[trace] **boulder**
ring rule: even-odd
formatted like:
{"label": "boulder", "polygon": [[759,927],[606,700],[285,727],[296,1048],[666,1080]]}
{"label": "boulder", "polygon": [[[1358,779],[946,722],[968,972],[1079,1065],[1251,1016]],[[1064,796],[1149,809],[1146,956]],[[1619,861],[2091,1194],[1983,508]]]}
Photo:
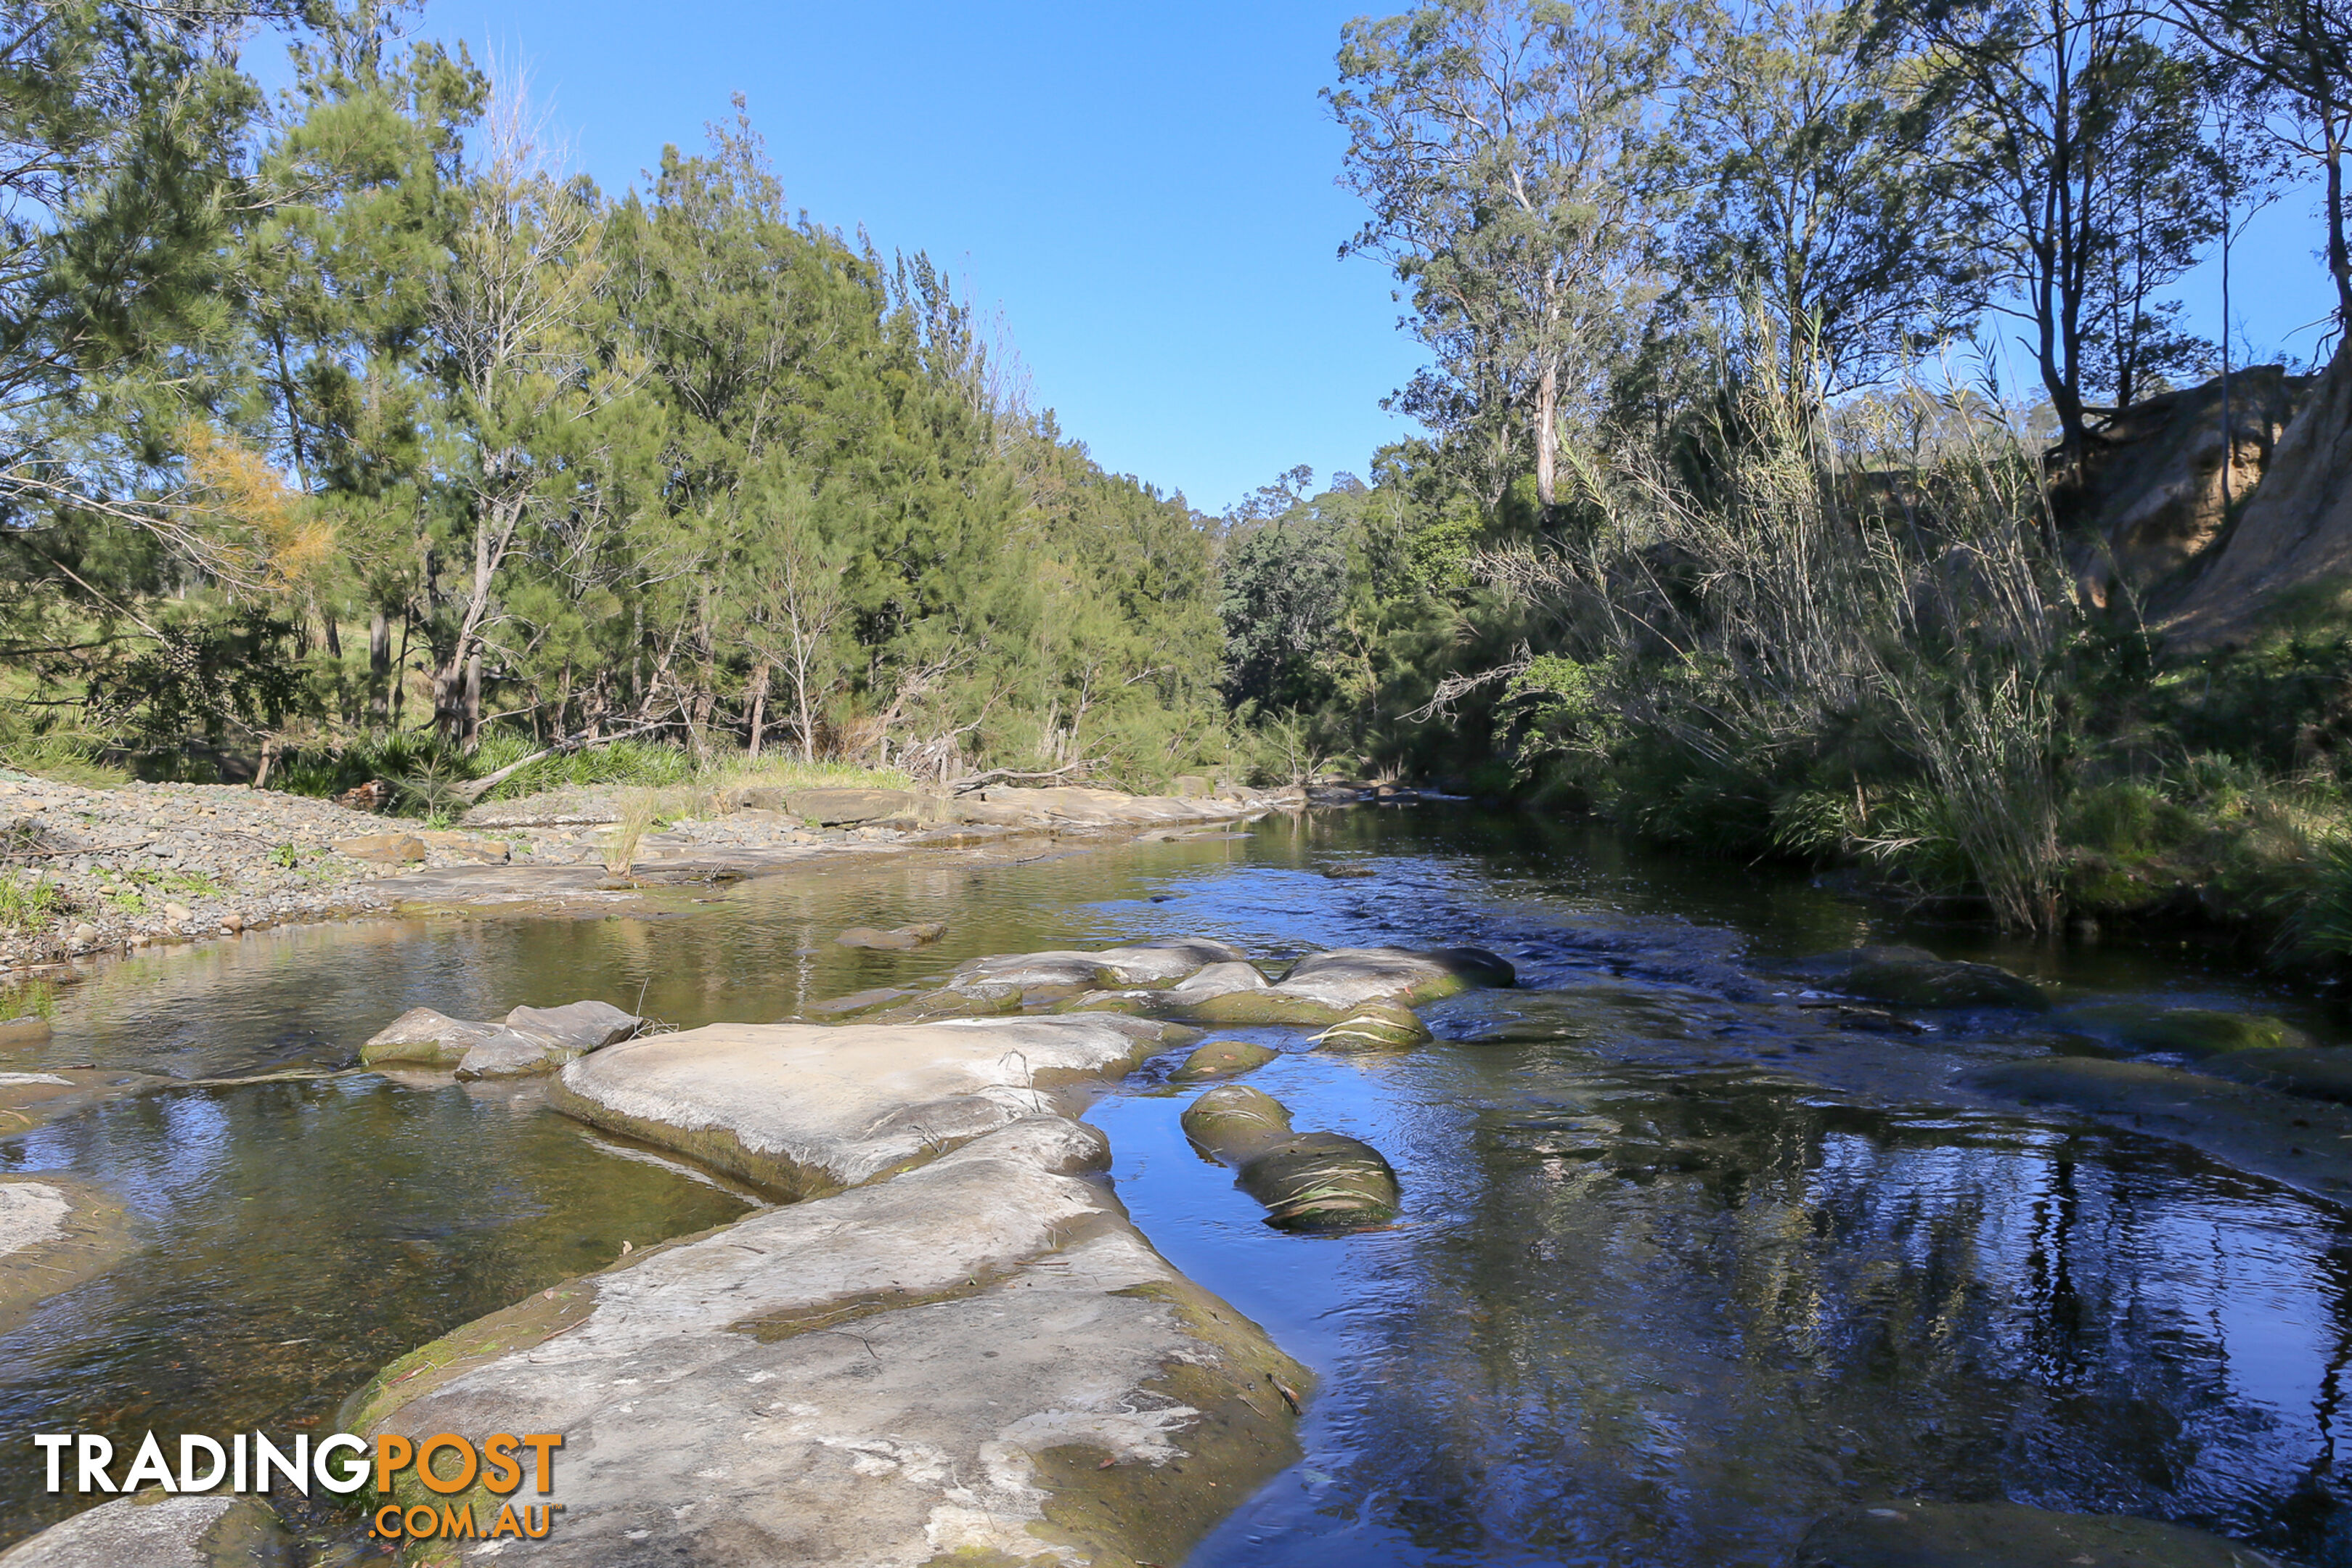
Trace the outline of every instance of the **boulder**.
{"label": "boulder", "polygon": [[1937,1009],[2001,1008],[2045,1011],[2052,1005],[2046,994],[2030,981],[1993,965],[1940,959],[1911,948],[1858,948],[1846,952],[1824,955],[1797,967],[1801,971],[1824,974],[1836,990],[1853,996],[1899,1006]]}
{"label": "boulder", "polygon": [[2275,1559],[2229,1540],[2195,1530],[2136,1518],[2053,1512],[2009,1503],[1950,1504],[1904,1499],[1853,1510],[1819,1523],[1803,1538],[1793,1568],[2071,1568],[2079,1563],[2111,1568],[2281,1568]]}
{"label": "boulder", "polygon": [[1011,1014],[1022,1009],[1024,994],[1021,988],[1013,984],[961,984],[910,994],[895,1005],[871,1014],[869,1021],[880,1023],[914,1023]]}
{"label": "boulder", "polygon": [[908,1024],[723,1025],[626,1041],[570,1063],[549,1088],[550,1104],[578,1119],[688,1154],[762,1188],[796,1198],[825,1194],[912,1166],[1055,1103],[1051,1089],[1126,1074],[1154,1043],[1121,1020],[1073,1016]]}
{"label": "boulder", "polygon": [[804,1009],[811,1016],[828,1019],[839,1019],[878,1010],[914,996],[917,993],[907,987],[884,986],[868,989],[842,996],[807,1004]]}
{"label": "boulder", "polygon": [[882,950],[912,950],[936,942],[945,934],[946,925],[944,921],[928,921],[909,924],[885,931],[868,927],[849,928],[835,938],[836,944],[853,948]]}
{"label": "boulder", "polygon": [[2052,1023],[2063,1030],[2129,1053],[2164,1053],[2195,1058],[2232,1051],[2309,1046],[2310,1038],[2275,1016],[2197,1008],[2168,1008],[2137,1003],[2116,1003],[2069,1009],[2053,1016]]}
{"label": "boulder", "polygon": [[1234,1076],[1250,1071],[1276,1058],[1281,1053],[1258,1044],[1236,1040],[1212,1040],[1194,1048],[1171,1075],[1171,1083],[1192,1083]]}
{"label": "boulder", "polygon": [[363,1065],[396,1062],[454,1068],[472,1048],[487,1038],[499,1026],[454,1019],[433,1009],[420,1006],[404,1012],[362,1046],[359,1058]]}
{"label": "boulder", "polygon": [[1474,984],[1509,984],[1514,974],[1505,960],[1478,949],[1450,949],[1429,952],[1383,948],[1334,950],[1299,959],[1278,984],[1206,997],[1188,1006],[1189,1015],[1208,1022],[1241,1025],[1284,1023],[1324,1027],[1337,1023],[1360,1005],[1379,1002],[1415,1005],[1452,995]]}
{"label": "boulder", "polygon": [[4,1568],[293,1568],[299,1560],[293,1542],[267,1505],[254,1498],[215,1494],[175,1496],[155,1488],[97,1506],[37,1533],[0,1554]]}
{"label": "boulder", "polygon": [[462,1080],[533,1076],[551,1072],[568,1058],[560,1047],[552,1047],[541,1037],[500,1026],[491,1026],[483,1038],[470,1047],[456,1067],[456,1076]]}
{"label": "boulder", "polygon": [[1016,984],[1024,988],[1171,986],[1206,967],[1244,962],[1245,955],[1227,944],[1202,939],[1181,939],[1171,942],[1090,952],[1058,950],[1031,953],[993,955],[968,961],[955,971],[953,980]]}
{"label": "boulder", "polygon": [[503,841],[483,837],[474,834],[450,831],[427,831],[416,835],[427,847],[457,858],[482,864],[508,864],[511,858],[510,847]]}
{"label": "boulder", "polygon": [[1391,1049],[1419,1045],[1433,1038],[1431,1032],[1412,1010],[1393,1004],[1372,1002],[1349,1009],[1348,1016],[1323,1030],[1318,1037],[1318,1048],[1338,1052]]}
{"label": "boulder", "polygon": [[1267,990],[1271,984],[1255,965],[1239,960],[1208,964],[1167,990],[1164,997],[1170,1005],[1186,1009],[1214,997],[1241,992]]}
{"label": "boulder", "polygon": [[2228,1052],[2201,1064],[2201,1072],[2305,1098],[2352,1104],[2352,1052],[2339,1047],[2249,1048]]}
{"label": "boulder", "polygon": [[642,1018],[599,1000],[583,1000],[551,1008],[517,1006],[504,1019],[508,1028],[541,1041],[558,1064],[633,1037],[643,1024]]}
{"label": "boulder", "polygon": [[343,1409],[341,1426],[362,1434],[564,1432],[545,1503],[565,1505],[561,1525],[528,1554],[547,1568],[677,1562],[714,1568],[860,1568],[930,1563],[1097,1565],[1181,1563],[1208,1528],[1298,1457],[1295,1416],[1307,1376],[1233,1307],[1192,1285],[1161,1260],[1093,1174],[1108,1163],[1099,1133],[1054,1115],[1021,1117],[924,1166],[851,1192],[758,1212],[719,1231],[638,1253],[623,1265],[529,1298],[389,1365]]}
{"label": "boulder", "polygon": [[427,858],[427,847],[423,839],[410,832],[364,835],[333,842],[332,849],[349,858],[373,863],[399,864],[420,862]]}
{"label": "boulder", "polygon": [[1397,1214],[1401,1199],[1394,1173],[1380,1152],[1352,1137],[1324,1131],[1299,1134],[1292,1131],[1288,1110],[1261,1091],[1240,1085],[1223,1085],[1201,1096],[1183,1114],[1180,1122],[1188,1137],[1209,1157],[1237,1168],[1237,1184],[1267,1207],[1267,1224],[1285,1229],[1322,1232],[1355,1229],[1388,1223]]}

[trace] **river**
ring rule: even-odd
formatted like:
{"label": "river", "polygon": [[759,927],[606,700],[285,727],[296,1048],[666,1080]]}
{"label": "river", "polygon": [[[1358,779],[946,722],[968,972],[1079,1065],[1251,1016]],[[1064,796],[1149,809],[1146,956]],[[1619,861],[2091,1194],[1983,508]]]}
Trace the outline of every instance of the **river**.
{"label": "river", "polygon": [[[1865,942],[1906,942],[2027,972],[2072,999],[2133,998],[2278,1014],[2326,1042],[2348,1038],[2341,1008],[2199,946],[2000,947],[1980,929],[1910,921],[1780,869],[1654,858],[1576,827],[1423,807],[1275,816],[1247,828],[980,866],[929,852],[674,894],[620,918],[446,919],[303,928],[121,963],[57,994],[49,1042],[0,1049],[0,1069],[89,1063],[198,1078],[349,1064],[360,1041],[410,1005],[475,1017],[595,995],[677,1025],[783,1018],[816,998],[939,973],[978,953],[1207,934],[1270,958],[1325,945],[1478,943],[1512,959],[1522,990],[1471,993],[1425,1010],[1439,1043],[1411,1053],[1351,1058],[1293,1050],[1251,1078],[1312,1125],[1356,1134],[1387,1152],[1403,1180],[1404,1215],[1388,1230],[1320,1240],[1283,1234],[1183,1141],[1161,1061],[1088,1113],[1112,1138],[1119,1195],[1171,1261],[1255,1318],[1321,1376],[1301,1462],[1242,1507],[1196,1551],[1195,1568],[1450,1563],[1778,1568],[1811,1521],[1855,1500],[1902,1495],[2145,1515],[2204,1527],[2315,1568],[2352,1565],[2352,1510],[2335,1461],[2352,1335],[2352,1232],[2343,1209],[2147,1137],[1970,1102],[1942,1087],[1964,1067],[2063,1047],[2048,1026],[1947,1015],[1922,1034],[1796,1028],[1779,961]],[[0,1338],[0,1545],[73,1506],[42,1494],[29,1433],[317,1429],[377,1366],[454,1326],[644,1243],[726,1222],[750,1201],[724,1181],[548,1113],[534,1088],[350,1074],[126,1098],[0,1141],[0,1172],[71,1172],[123,1197],[138,1226],[131,1257]],[[913,954],[839,949],[840,928],[945,918],[944,942]],[[357,1551],[331,1518],[308,1521],[338,1562]]]}

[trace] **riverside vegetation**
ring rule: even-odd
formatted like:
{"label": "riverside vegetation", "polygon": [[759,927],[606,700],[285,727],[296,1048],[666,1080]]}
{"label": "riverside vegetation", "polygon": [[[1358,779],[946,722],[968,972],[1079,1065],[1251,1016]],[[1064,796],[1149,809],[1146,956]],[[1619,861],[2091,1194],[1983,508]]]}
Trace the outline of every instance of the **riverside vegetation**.
{"label": "riverside vegetation", "polygon": [[[2221,638],[2198,595],[2260,507],[2271,457],[2326,469],[2338,400],[2276,372],[2264,383],[2184,328],[2168,291],[2252,209],[2318,180],[2318,250],[2352,312],[2340,178],[2352,26],[2333,8],[2209,0],[2032,10],[1999,5],[1444,0],[1345,29],[1328,100],[1370,218],[1345,248],[1388,263],[1430,366],[1393,400],[1424,429],[1320,488],[1297,468],[1218,518],[1097,463],[1033,402],[1006,338],[939,268],[794,211],[740,100],[696,151],[664,148],[645,189],[604,192],[550,157],[520,99],[382,5],[14,0],[0,77],[12,217],[0,243],[0,377],[11,411],[0,469],[0,756],[53,779],[232,779],[321,795],[383,780],[394,806],[424,817],[562,784],[708,785],[778,765],[895,788],[1006,772],[1154,788],[1186,772],[1264,783],[1372,774],[1601,815],[1666,844],[1834,864],[2044,933],[2098,918],[2218,918],[2305,959],[2352,954],[2352,815],[2341,758],[2352,650],[2336,574],[2281,567],[2235,594]],[[2169,534],[2111,503],[2118,472],[2179,468]],[[290,44],[291,84],[266,93],[236,53],[262,31]],[[2220,372],[2219,419],[2162,426],[2185,384]],[[71,920],[16,881],[11,920]],[[2021,344],[2032,390],[2000,370]]]}

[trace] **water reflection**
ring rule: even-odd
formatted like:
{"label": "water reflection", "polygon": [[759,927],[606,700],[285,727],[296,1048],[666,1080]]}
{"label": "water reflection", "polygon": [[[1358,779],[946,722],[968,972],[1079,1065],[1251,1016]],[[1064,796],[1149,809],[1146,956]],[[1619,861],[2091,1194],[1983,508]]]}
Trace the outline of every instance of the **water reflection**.
{"label": "water reflection", "polygon": [[[2352,1519],[2334,1462],[2347,1345],[2352,1237],[2338,1212],[2160,1144],[2066,1122],[1953,1110],[1941,1086],[1967,1060],[2050,1047],[2028,1035],[1825,1037],[1776,1000],[1769,960],[1867,940],[1956,943],[1791,877],[1646,858],[1612,841],[1506,819],[1367,812],[978,868],[945,857],[837,864],[820,873],[678,893],[614,918],[378,924],[268,934],[190,955],[139,960],[58,994],[55,1039],[10,1050],[5,1067],[85,1061],[206,1077],[303,1060],[337,1064],[393,1012],[421,1002],[466,1016],[597,995],[681,1025],[792,1016],[813,998],[935,977],[970,954],[1201,932],[1270,953],[1361,942],[1482,942],[1512,955],[1531,989],[1448,1003],[1432,1015],[1444,1043],[1395,1058],[1283,1057],[1253,1079],[1314,1125],[1372,1141],[1404,1175],[1406,1221],[1390,1232],[1328,1241],[1282,1235],[1177,1132],[1183,1099],[1137,1093],[1100,1104],[1125,1201],[1173,1261],[1257,1318],[1323,1374],[1307,1457],[1200,1549],[1201,1568],[1398,1563],[1779,1564],[1813,1517],[1889,1492],[2147,1514],[2215,1529],[2312,1565],[2352,1564]],[[68,1169],[123,1193],[147,1228],[136,1257],[0,1340],[0,1431],[192,1429],[317,1421],[367,1373],[422,1340],[639,1242],[737,1213],[735,1198],[663,1158],[550,1117],[529,1090],[410,1087],[357,1077],[132,1099],[0,1143],[0,1169]],[[2278,1011],[2326,1039],[2345,1037],[2333,1009],[2221,963],[2126,948],[2027,956],[2047,977],[2082,989]],[[946,918],[948,939],[912,954],[839,949],[841,928]],[[21,1489],[0,1495],[0,1542],[33,1527],[50,1505]],[[32,1475],[29,1444],[8,1437],[5,1486]]]}

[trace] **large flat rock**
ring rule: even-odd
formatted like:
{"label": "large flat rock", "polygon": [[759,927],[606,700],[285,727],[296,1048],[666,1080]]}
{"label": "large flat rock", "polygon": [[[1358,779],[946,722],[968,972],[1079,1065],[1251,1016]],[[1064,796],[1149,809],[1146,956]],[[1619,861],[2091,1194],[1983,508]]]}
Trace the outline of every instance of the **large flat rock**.
{"label": "large flat rock", "polygon": [[795,1198],[820,1195],[904,1169],[1057,1103],[1049,1091],[1124,1075],[1148,1055],[1157,1033],[1133,1020],[1096,1015],[898,1024],[722,1025],[623,1042],[570,1063],[550,1087],[550,1103],[568,1115],[681,1152],[766,1189]]}
{"label": "large flat rock", "polygon": [[106,1190],[70,1176],[40,1173],[0,1176],[0,1334],[13,1329],[46,1300],[71,1289],[114,1265],[131,1247],[128,1215],[123,1205]]}
{"label": "large flat rock", "polygon": [[4,1568],[292,1568],[297,1560],[291,1541],[267,1506],[252,1498],[224,1495],[173,1496],[152,1489],[100,1505],[47,1529],[0,1554]]}
{"label": "large flat rock", "polygon": [[767,1210],[706,1237],[664,1247],[480,1321],[385,1369],[342,1413],[344,1428],[363,1434],[563,1433],[550,1498],[566,1509],[532,1563],[610,1568],[692,1563],[705,1568],[916,1568],[921,1564],[1174,1565],[1217,1519],[1297,1457],[1294,1401],[1307,1375],[1227,1304],[1188,1283],[1155,1253],[1093,1173],[1108,1161],[1099,1132],[1055,1115],[1027,1116],[915,1170],[828,1198]]}

